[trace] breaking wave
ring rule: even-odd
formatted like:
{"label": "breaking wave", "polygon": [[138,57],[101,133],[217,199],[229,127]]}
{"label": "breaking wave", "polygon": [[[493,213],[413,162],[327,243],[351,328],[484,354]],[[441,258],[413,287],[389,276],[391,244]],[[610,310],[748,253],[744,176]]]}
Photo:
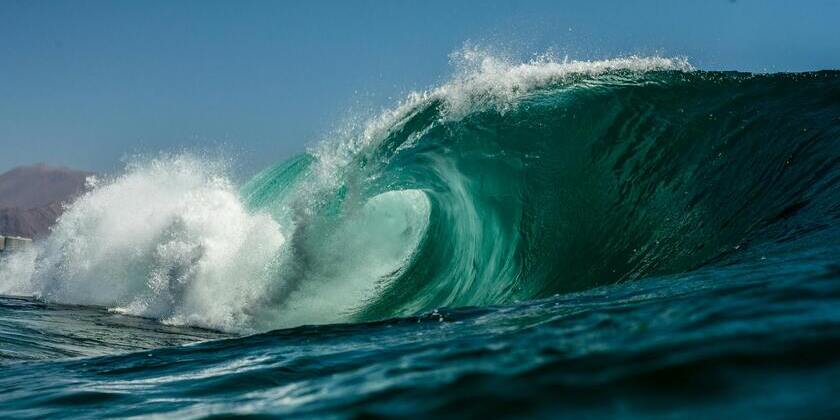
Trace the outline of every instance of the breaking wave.
{"label": "breaking wave", "polygon": [[840,72],[765,75],[696,71],[684,60],[653,57],[584,62],[541,58],[518,64],[470,50],[458,53],[460,68],[449,82],[429,91],[411,93],[403,102],[362,124],[346,126],[313,150],[266,169],[245,184],[236,187],[219,163],[191,155],[165,156],[129,165],[123,174],[103,181],[68,207],[51,234],[34,252],[9,258],[0,269],[0,293],[33,295],[48,301],[109,306],[114,311],[230,331],[259,331],[302,324],[361,321],[409,315],[437,308],[505,304],[642,278],[758,259],[829,240],[822,234],[840,218],[838,179],[840,124]]}

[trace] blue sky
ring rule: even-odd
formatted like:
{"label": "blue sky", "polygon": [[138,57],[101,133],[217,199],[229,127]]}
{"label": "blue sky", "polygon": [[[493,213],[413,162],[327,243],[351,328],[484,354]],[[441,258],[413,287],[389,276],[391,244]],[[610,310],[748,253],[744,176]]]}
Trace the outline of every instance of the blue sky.
{"label": "blue sky", "polygon": [[120,159],[128,154],[178,150],[227,150],[245,174],[294,154],[322,138],[354,109],[382,107],[400,98],[405,92],[443,82],[452,71],[447,55],[470,43],[524,56],[550,49],[577,59],[603,58],[630,54],[684,56],[701,69],[777,72],[840,68],[840,1],[725,0],[685,1],[308,1],[304,2],[134,1],[0,1],[0,172],[21,164],[44,162],[100,171],[119,169]]}

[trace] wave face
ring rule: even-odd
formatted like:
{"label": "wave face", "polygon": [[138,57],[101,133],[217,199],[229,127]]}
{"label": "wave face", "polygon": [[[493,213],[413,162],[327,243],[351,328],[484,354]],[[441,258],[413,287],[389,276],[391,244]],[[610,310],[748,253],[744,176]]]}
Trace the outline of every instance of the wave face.
{"label": "wave face", "polygon": [[448,84],[411,95],[402,103],[363,124],[346,126],[317,148],[261,172],[243,186],[236,189],[219,167],[192,156],[164,157],[129,167],[124,175],[106,181],[72,205],[31,261],[31,275],[0,281],[0,293],[32,294],[49,301],[103,305],[120,312],[230,331],[258,331],[305,324],[376,320],[421,313],[444,307],[503,305],[645,278],[761,260],[832,244],[840,210],[840,72],[762,75],[698,71],[683,61],[663,58],[631,58],[592,62],[539,60],[517,65],[469,50],[459,55],[464,65]]}
{"label": "wave face", "polygon": [[[377,284],[375,292],[359,299],[353,317],[377,319],[447,307],[505,304],[652,276],[676,273],[786,251],[785,239],[814,234],[836,223],[840,74],[833,72],[792,75],[757,75],[693,71],[683,62],[658,59],[634,59],[593,63],[535,63],[511,66],[480,56],[477,65],[440,89],[411,96],[405,103],[367,124],[362,132],[261,173],[242,189],[252,208],[267,209],[286,225],[293,225],[294,260],[300,264],[300,282],[313,298],[330,294],[334,283],[344,282],[345,270],[359,267],[322,250],[331,246],[345,247],[345,241],[332,236],[336,225],[350,223],[371,198],[399,191],[421,194],[428,203],[417,207],[418,218],[428,218],[428,223],[407,224],[406,241],[399,241],[411,254],[393,273],[368,277]],[[369,250],[379,241],[383,232],[362,230],[351,248]],[[415,231],[423,228],[419,245]]]}

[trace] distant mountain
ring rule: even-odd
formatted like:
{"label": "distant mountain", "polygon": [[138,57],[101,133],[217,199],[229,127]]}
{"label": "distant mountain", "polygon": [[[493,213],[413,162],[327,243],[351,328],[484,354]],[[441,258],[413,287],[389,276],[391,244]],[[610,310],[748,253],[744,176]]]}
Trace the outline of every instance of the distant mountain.
{"label": "distant mountain", "polygon": [[40,238],[45,236],[49,232],[49,228],[61,214],[63,210],[61,203],[56,202],[44,207],[29,209],[10,208],[0,209],[0,233],[7,236],[19,236],[31,238]]}
{"label": "distant mountain", "polygon": [[62,203],[72,200],[84,191],[86,178],[94,173],[74,170],[62,167],[54,167],[43,164],[18,167],[0,175],[0,235],[12,235],[38,238],[48,234],[49,229],[63,210]]}

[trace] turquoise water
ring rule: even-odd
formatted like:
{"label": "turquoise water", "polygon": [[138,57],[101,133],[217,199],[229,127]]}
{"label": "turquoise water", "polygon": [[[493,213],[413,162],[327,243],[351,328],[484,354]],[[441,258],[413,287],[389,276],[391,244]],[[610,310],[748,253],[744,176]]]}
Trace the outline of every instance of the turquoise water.
{"label": "turquoise water", "polygon": [[444,85],[414,94],[373,118],[340,126],[331,138],[306,153],[268,168],[240,187],[228,179],[223,164],[184,154],[133,162],[122,175],[97,181],[93,190],[70,206],[47,241],[0,264],[0,331],[0,412],[16,417],[262,414],[299,417],[412,416],[551,416],[828,417],[840,407],[833,397],[840,389],[840,364],[834,352],[840,342],[840,231],[840,71],[767,75],[699,71],[680,60],[641,57],[584,63],[543,59],[519,65],[468,52],[465,67]]}

